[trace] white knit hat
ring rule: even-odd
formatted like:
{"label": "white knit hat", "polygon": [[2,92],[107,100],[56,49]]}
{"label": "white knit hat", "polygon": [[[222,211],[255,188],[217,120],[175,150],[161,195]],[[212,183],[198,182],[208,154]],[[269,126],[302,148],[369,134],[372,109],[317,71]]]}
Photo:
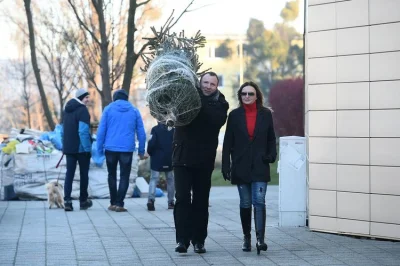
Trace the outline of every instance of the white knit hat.
{"label": "white knit hat", "polygon": [[82,88],[81,88],[77,90],[75,94],[75,97],[79,99],[79,100],[83,100],[85,97],[89,95],[88,91],[86,89]]}

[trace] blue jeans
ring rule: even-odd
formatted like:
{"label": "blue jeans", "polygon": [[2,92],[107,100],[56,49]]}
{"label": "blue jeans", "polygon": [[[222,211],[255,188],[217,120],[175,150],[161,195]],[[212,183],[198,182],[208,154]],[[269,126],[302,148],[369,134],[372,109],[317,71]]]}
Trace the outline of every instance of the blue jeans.
{"label": "blue jeans", "polygon": [[[158,171],[151,170],[151,175],[149,185],[149,192],[148,199],[154,201],[155,197],[156,187],[159,181],[160,176],[160,172]],[[164,171],[167,182],[168,202],[174,202],[174,194],[175,192],[174,177],[172,169],[171,171]]]}
{"label": "blue jeans", "polygon": [[266,208],[265,199],[267,188],[267,182],[251,182],[253,183],[238,185],[238,189],[240,198],[240,208],[251,209],[251,205],[255,206],[254,207],[254,222],[256,231],[257,241],[264,242],[265,231],[266,221]]}
{"label": "blue jeans", "polygon": [[76,169],[77,163],[79,164],[80,180],[80,196],[79,198],[80,202],[85,202],[88,198],[88,175],[90,163],[90,156],[86,153],[77,153],[75,154],[66,154],[66,159],[67,167],[65,180],[64,185],[64,199],[66,202],[72,200],[71,194],[72,192],[72,187]]}
{"label": "blue jeans", "polygon": [[[128,189],[129,183],[129,178],[131,170],[133,152],[115,152],[106,150],[105,153],[106,161],[108,172],[108,182],[110,194],[110,204],[115,205],[120,207],[124,207],[124,200]],[[120,168],[120,176],[119,187],[117,191],[117,166],[119,162]]]}
{"label": "blue jeans", "polygon": [[265,203],[265,199],[267,188],[267,183],[265,182],[251,182],[253,183],[237,185],[239,193],[240,199],[240,208],[251,208],[251,205],[258,209],[265,209],[266,207]]}

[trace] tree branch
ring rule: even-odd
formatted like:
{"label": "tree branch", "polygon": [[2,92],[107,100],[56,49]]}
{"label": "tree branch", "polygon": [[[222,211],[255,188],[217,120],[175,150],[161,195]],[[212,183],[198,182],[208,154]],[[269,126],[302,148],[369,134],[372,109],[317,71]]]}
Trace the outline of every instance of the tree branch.
{"label": "tree branch", "polygon": [[139,7],[143,5],[145,5],[151,1],[152,0],[148,0],[137,4],[136,6]]}
{"label": "tree branch", "polygon": [[185,13],[189,12],[188,9],[192,4],[193,4],[194,0],[192,0],[188,5],[182,12],[180,15],[170,27],[171,28],[178,22],[183,15]]}
{"label": "tree branch", "polygon": [[80,25],[90,34],[94,41],[100,45],[101,44],[97,37],[95,35],[87,26],[80,17],[77,11],[75,6],[72,2],[72,0],[68,0],[68,2],[72,8],[75,15]]}

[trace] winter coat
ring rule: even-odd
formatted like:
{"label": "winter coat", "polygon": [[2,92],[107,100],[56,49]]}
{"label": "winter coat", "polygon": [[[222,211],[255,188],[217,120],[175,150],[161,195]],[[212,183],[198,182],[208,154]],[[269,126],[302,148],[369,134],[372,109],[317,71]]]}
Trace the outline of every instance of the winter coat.
{"label": "winter coat", "polygon": [[246,122],[245,110],[242,106],[230,112],[228,119],[227,126],[224,139],[222,157],[222,172],[231,172],[231,184],[243,184],[253,182],[270,182],[270,168],[269,164],[275,162],[277,154],[276,147],[276,139],[274,131],[272,114],[270,110],[264,107],[258,108],[257,112],[256,123],[252,142],[249,138]]}
{"label": "winter coat", "polygon": [[215,163],[216,151],[218,144],[218,137],[220,129],[226,122],[227,112],[229,105],[223,94],[218,91],[215,95],[205,96],[199,91],[202,103],[199,113],[193,121],[188,125],[176,128],[175,131],[173,145],[173,166],[202,167],[202,168],[213,169]]}
{"label": "winter coat", "polygon": [[151,132],[151,136],[148,142],[147,152],[150,156],[151,166],[151,170],[156,171],[172,171],[172,143],[173,139],[174,129],[168,130],[167,126],[160,123],[158,125],[152,128]]}
{"label": "winter coat", "polygon": [[108,105],[103,112],[97,133],[97,149],[99,153],[103,153],[103,149],[116,152],[132,152],[136,150],[135,139],[135,135],[136,133],[139,144],[138,154],[144,155],[145,151],[145,145],[146,137],[143,123],[141,115],[138,109],[133,106],[129,101],[123,100],[116,100]]}
{"label": "winter coat", "polygon": [[63,154],[74,154],[78,153],[91,152],[91,142],[92,144],[90,133],[90,115],[86,106],[82,102],[75,98],[73,98],[67,102],[64,110],[63,119]]}

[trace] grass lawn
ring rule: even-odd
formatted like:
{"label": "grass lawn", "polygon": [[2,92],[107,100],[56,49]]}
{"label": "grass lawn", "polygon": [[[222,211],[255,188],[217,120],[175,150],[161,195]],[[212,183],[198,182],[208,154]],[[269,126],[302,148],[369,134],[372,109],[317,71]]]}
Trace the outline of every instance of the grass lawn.
{"label": "grass lawn", "polygon": [[[212,186],[227,186],[232,184],[228,181],[225,181],[222,176],[221,170],[220,168],[216,168],[213,172],[212,177]],[[271,181],[267,184],[272,185],[278,185],[279,183],[279,177],[277,173],[277,160],[275,163],[270,165]]]}

